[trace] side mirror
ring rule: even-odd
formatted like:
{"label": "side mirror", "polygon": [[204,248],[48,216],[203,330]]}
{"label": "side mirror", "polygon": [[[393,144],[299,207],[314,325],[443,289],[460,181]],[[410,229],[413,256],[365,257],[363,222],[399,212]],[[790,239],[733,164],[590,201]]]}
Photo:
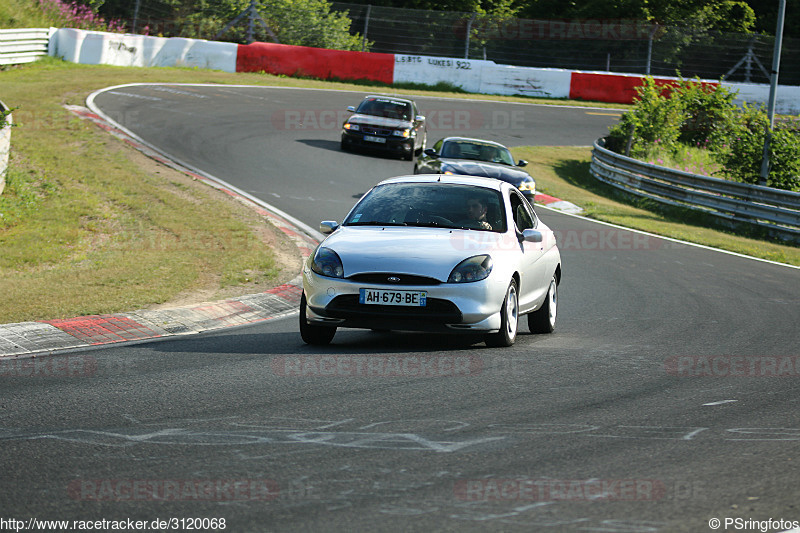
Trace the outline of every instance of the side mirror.
{"label": "side mirror", "polygon": [[323,234],[328,235],[332,233],[338,229],[339,225],[336,221],[321,221],[319,230]]}
{"label": "side mirror", "polygon": [[434,149],[432,148],[428,148],[424,150],[424,154],[434,158],[438,157],[438,155]]}
{"label": "side mirror", "polygon": [[523,160],[519,160],[517,164],[518,167],[522,167],[527,166],[528,162],[529,161]]}
{"label": "side mirror", "polygon": [[349,112],[353,112],[354,114],[355,110],[355,107],[353,106],[348,106],[347,109]]}
{"label": "side mirror", "polygon": [[425,120],[425,116],[423,115],[416,115],[415,117],[415,121],[420,122],[426,121]]}
{"label": "side mirror", "polygon": [[525,229],[522,233],[522,240],[527,242],[540,243],[543,241],[543,235],[540,231],[533,229]]}

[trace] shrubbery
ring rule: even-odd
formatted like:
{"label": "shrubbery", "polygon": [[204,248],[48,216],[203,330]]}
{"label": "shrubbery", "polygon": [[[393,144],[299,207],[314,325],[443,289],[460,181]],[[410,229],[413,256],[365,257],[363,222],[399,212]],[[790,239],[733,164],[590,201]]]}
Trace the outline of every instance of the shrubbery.
{"label": "shrubbery", "polygon": [[53,27],[64,27],[88,30],[105,31],[121,33],[125,32],[124,24],[116,19],[108,21],[96,13],[89,7],[76,1],[70,3],[60,0],[38,0],[38,4],[44,15]]}
{"label": "shrubbery", "polygon": [[[660,84],[648,76],[637,90],[637,100],[633,109],[623,114],[619,124],[612,128],[606,140],[608,149],[639,159],[653,158],[663,154],[675,154],[681,147],[692,147],[707,150],[721,166],[718,175],[732,180],[755,184],[759,183],[763,152],[764,140],[769,122],[765,110],[745,105],[740,109],[734,102],[735,94],[723,86],[702,83],[698,80],[679,80],[673,84]],[[800,192],[800,135],[786,124],[778,122],[772,133],[770,147],[770,168],[767,180],[768,186]]]}

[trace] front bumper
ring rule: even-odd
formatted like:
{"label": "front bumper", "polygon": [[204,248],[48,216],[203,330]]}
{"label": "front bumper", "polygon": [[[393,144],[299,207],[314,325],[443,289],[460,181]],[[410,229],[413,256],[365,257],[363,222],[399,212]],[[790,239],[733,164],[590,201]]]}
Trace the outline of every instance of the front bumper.
{"label": "front bumper", "polygon": [[[397,330],[406,331],[491,333],[499,330],[501,321],[501,309],[506,287],[490,277],[480,282],[456,284],[452,283],[441,283],[433,285],[395,285],[360,282],[321,276],[306,267],[303,273],[303,284],[308,306],[306,316],[309,324],[352,328]],[[427,295],[427,306],[421,307],[359,304],[359,292],[361,288],[415,291],[425,291]]]}
{"label": "front bumper", "polygon": [[[406,155],[411,153],[414,149],[415,141],[414,137],[405,138],[394,136],[367,135],[361,132],[355,132],[347,130],[342,130],[342,143],[350,147],[358,147],[391,152]],[[383,142],[377,141],[366,140],[365,137],[371,137],[383,139]]]}

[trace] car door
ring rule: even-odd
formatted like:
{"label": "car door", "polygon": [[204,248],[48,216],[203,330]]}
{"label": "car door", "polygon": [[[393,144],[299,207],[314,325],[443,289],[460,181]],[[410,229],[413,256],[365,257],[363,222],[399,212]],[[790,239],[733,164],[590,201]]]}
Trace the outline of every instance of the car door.
{"label": "car door", "polygon": [[[519,289],[520,307],[522,312],[529,310],[535,303],[541,300],[546,293],[548,286],[546,282],[546,262],[542,260],[544,253],[545,243],[520,240],[521,253],[520,268],[520,285]],[[509,200],[517,233],[520,239],[524,230],[529,229],[538,231],[539,221],[528,201],[518,192],[514,189],[510,189],[508,193],[510,195]]]}

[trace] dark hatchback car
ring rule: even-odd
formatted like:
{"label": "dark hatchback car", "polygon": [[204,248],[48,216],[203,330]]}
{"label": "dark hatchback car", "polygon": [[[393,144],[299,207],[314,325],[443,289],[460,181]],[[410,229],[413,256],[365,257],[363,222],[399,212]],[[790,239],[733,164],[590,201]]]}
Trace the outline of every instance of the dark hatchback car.
{"label": "dark hatchback car", "polygon": [[356,109],[352,105],[347,109],[354,113],[343,123],[341,141],[341,150],[347,150],[358,147],[389,151],[410,161],[425,149],[426,133],[425,117],[421,115],[414,101],[410,100],[385,96],[367,96]]}
{"label": "dark hatchback car", "polygon": [[520,168],[526,166],[527,162],[523,160],[515,162],[511,153],[505,146],[491,141],[459,137],[450,137],[439,140],[431,149],[424,150],[423,155],[419,157],[414,169],[414,174],[453,174],[495,178],[515,185],[532,204],[535,194],[535,180],[525,171]]}

